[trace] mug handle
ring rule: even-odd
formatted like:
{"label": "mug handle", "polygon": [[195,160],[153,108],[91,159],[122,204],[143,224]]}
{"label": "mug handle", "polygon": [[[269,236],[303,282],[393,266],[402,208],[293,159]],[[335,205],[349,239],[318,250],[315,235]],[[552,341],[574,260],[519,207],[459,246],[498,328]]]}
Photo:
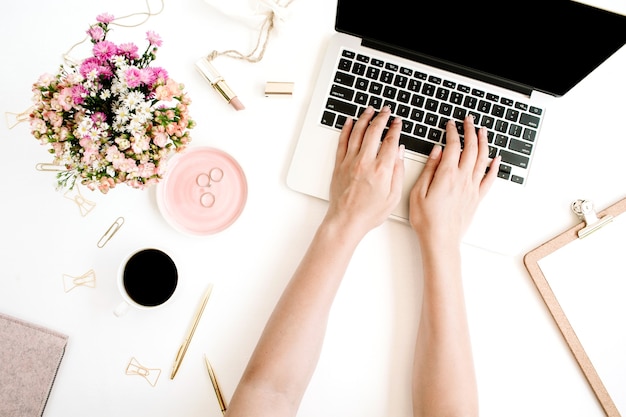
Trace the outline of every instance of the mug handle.
{"label": "mug handle", "polygon": [[113,312],[115,316],[120,317],[125,314],[128,310],[130,305],[125,301],[122,301],[114,310]]}

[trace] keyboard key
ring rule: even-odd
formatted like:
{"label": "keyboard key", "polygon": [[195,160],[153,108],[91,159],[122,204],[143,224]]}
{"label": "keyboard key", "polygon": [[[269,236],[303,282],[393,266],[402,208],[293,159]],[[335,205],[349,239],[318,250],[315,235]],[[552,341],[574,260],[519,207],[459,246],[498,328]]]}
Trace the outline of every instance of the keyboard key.
{"label": "keyboard key", "polygon": [[517,152],[522,153],[526,155],[530,155],[532,151],[533,147],[534,146],[530,143],[523,141],[515,139],[511,139],[510,146],[509,144],[509,149],[513,150]]}
{"label": "keyboard key", "polygon": [[442,83],[442,79],[439,77],[434,76],[430,76],[428,79],[428,81],[434,84],[440,85]]}
{"label": "keyboard key", "polygon": [[494,144],[500,147],[505,148],[507,147],[508,143],[508,137],[502,134],[496,134]]}
{"label": "keyboard key", "polygon": [[423,155],[429,155],[432,150],[434,146],[434,143],[430,142],[417,138],[403,134],[400,134],[400,144],[404,144],[407,149]]}
{"label": "keyboard key", "polygon": [[504,163],[520,167],[525,169],[529,167],[528,166],[529,158],[506,150],[500,150],[500,155]]}
{"label": "keyboard key", "polygon": [[365,91],[367,90],[369,83],[369,81],[363,78],[358,77],[354,86],[354,87],[360,90]]}
{"label": "keyboard key", "polygon": [[436,87],[435,85],[427,83],[424,83],[421,92],[425,95],[430,97],[434,96],[434,94]]}
{"label": "keyboard key", "polygon": [[397,116],[402,118],[404,119],[409,118],[411,109],[410,108],[410,107],[405,105],[399,104],[397,110]]}
{"label": "keyboard key", "polygon": [[425,100],[423,96],[417,94],[413,94],[411,100],[411,102],[412,106],[417,107],[419,108],[423,106]]}
{"label": "keyboard key", "polygon": [[341,55],[348,58],[354,59],[355,57],[355,53],[352,51],[347,50],[343,50]]}
{"label": "keyboard key", "polygon": [[353,104],[332,98],[328,98],[327,104],[325,109],[337,111],[335,112],[346,114],[352,116],[356,115],[357,106]]}
{"label": "keyboard key", "polygon": [[397,100],[403,103],[409,103],[412,94],[405,90],[400,90],[399,92],[398,90]]}
{"label": "keyboard key", "polygon": [[491,114],[496,117],[502,117],[504,116],[505,108],[502,106],[495,104],[497,105],[493,105],[492,109]]}
{"label": "keyboard key", "polygon": [[426,137],[428,129],[427,127],[421,124],[416,124],[415,128],[414,129],[414,135],[421,137]]}
{"label": "keyboard key", "polygon": [[522,133],[522,127],[519,125],[515,124],[511,124],[509,127],[508,134],[511,135],[509,136],[520,137]]}
{"label": "keyboard key", "polygon": [[383,97],[390,99],[395,99],[397,91],[397,89],[393,87],[389,86],[385,86],[383,89]]}
{"label": "keyboard key", "polygon": [[358,75],[364,75],[366,71],[367,66],[361,63],[357,62],[353,64],[351,73]]}
{"label": "keyboard key", "polygon": [[369,98],[368,94],[361,92],[357,92],[354,99],[355,103],[359,104],[363,106],[367,105],[368,99]]}
{"label": "keyboard key", "polygon": [[415,92],[419,92],[422,84],[421,81],[415,79],[411,79],[410,81],[409,79],[408,88],[409,90]]}
{"label": "keyboard key", "polygon": [[351,60],[342,58],[339,62],[338,67],[340,69],[347,72],[350,71],[352,65],[352,61]]}
{"label": "keyboard key", "polygon": [[522,138],[528,141],[534,142],[536,135],[537,132],[535,130],[528,128],[524,128],[524,130]]}
{"label": "keyboard key", "polygon": [[522,125],[528,126],[534,128],[538,128],[540,119],[539,117],[526,113],[522,113],[522,114],[519,121]]}
{"label": "keyboard key", "polygon": [[382,71],[380,76],[379,80],[385,84],[390,84],[392,83],[394,78],[394,74],[388,71]]}
{"label": "keyboard key", "polygon": [[342,99],[348,101],[352,101],[352,100],[354,96],[354,90],[335,84],[331,87],[330,95],[334,97]]}
{"label": "keyboard key", "polygon": [[464,96],[462,93],[456,92],[452,92],[452,93],[450,96],[450,102],[456,105],[461,105],[463,101]]}
{"label": "keyboard key", "polygon": [[381,69],[370,66],[367,69],[366,73],[366,77],[371,79],[376,80],[378,79],[380,72],[380,70]]}
{"label": "keyboard key", "polygon": [[442,134],[443,133],[440,129],[436,128],[430,128],[428,132],[427,138],[435,142],[439,142],[441,140]]}
{"label": "keyboard key", "polygon": [[394,86],[401,88],[405,88],[408,82],[408,78],[406,76],[400,75],[399,74],[395,76],[393,83]]}
{"label": "keyboard key", "polygon": [[507,108],[505,115],[505,119],[506,119],[513,122],[517,122],[520,112],[517,110],[510,108],[508,110]]}
{"label": "keyboard key", "polygon": [[381,83],[376,82],[372,82],[371,81],[370,86],[368,91],[373,94],[379,94],[379,96],[382,92],[383,86]]}
{"label": "keyboard key", "polygon": [[328,111],[324,111],[322,116],[321,123],[324,125],[329,126],[333,126],[335,121],[335,117],[336,117],[335,113]]}
{"label": "keyboard key", "polygon": [[433,111],[433,112],[437,110],[439,103],[438,101],[428,98],[430,99],[426,99],[425,105],[424,107],[426,110]]}
{"label": "keyboard key", "polygon": [[337,71],[334,78],[334,82],[340,84],[345,85],[350,87],[354,85],[355,79],[356,77],[353,75],[339,71]]}
{"label": "keyboard key", "polygon": [[423,110],[414,108],[411,112],[411,113],[409,117],[413,120],[419,122],[420,122],[423,120],[425,112]]}

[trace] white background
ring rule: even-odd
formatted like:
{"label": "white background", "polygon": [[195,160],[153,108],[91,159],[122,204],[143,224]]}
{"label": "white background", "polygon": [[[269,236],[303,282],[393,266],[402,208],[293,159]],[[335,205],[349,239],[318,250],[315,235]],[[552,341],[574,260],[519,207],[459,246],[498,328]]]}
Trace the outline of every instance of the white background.
{"label": "white background", "polygon": [[[114,28],[111,41],[143,43],[145,31],[156,30],[165,40],[155,63],[166,68],[172,77],[184,83],[193,101],[190,112],[197,122],[191,146],[214,146],[231,154],[243,167],[249,186],[248,202],[240,218],[227,230],[208,237],[189,237],[172,230],[157,210],[154,189],[142,192],[121,185],[105,196],[82,189],[83,196],[97,204],[93,211],[83,218],[75,204],[54,189],[54,174],[35,171],[35,163],[50,161],[45,149],[30,135],[26,122],[11,129],[1,124],[0,203],[0,311],[69,334],[68,347],[44,415],[48,417],[221,416],[203,361],[204,353],[211,361],[229,400],[265,322],[325,211],[326,203],[292,191],[285,186],[286,173],[325,43],[333,32],[335,1],[294,1],[290,19],[275,29],[264,59],[257,65],[220,57],[215,63],[247,108],[235,113],[195,71],[194,62],[214,49],[251,51],[258,33],[216,12],[201,0],[168,2],[163,13],[134,29]],[[391,220],[369,234],[359,246],[334,306],[322,357],[298,416],[407,417],[411,415],[410,387],[412,352],[419,316],[422,280],[417,242],[408,226]],[[519,416],[602,416],[600,407],[522,264],[523,253],[508,258],[464,245],[464,280],[483,417]],[[527,203],[546,207],[546,215],[535,219],[536,239],[528,243],[528,250],[576,223],[568,204],[579,198],[593,199],[600,209],[624,195],[623,156],[626,150],[623,122],[626,111],[626,50],[622,49],[582,83],[552,105],[544,122],[542,152],[533,165],[538,171],[558,173],[540,184],[544,198]],[[31,85],[43,72],[55,72],[66,49],[80,40],[97,15],[106,11],[118,17],[146,9],[143,0],[45,1],[0,3],[0,46],[2,53],[0,111],[19,113],[31,106]],[[163,247],[177,260],[181,278],[174,302],[156,311],[131,311],[120,319],[111,313],[120,300],[115,281],[118,265],[128,252],[147,246]],[[215,284],[213,295],[176,379],[168,380],[172,362],[207,283]],[[155,388],[138,376],[125,376],[125,367],[133,356],[143,365],[163,370]],[[80,288],[64,293],[62,274],[78,276],[92,269],[97,273],[97,288]],[[266,81],[294,81],[296,90],[291,98],[267,98],[262,95]],[[125,218],[124,226],[103,249],[95,244],[119,215]],[[624,11],[623,2],[616,0],[605,4]],[[74,56],[87,55],[79,46]]]}

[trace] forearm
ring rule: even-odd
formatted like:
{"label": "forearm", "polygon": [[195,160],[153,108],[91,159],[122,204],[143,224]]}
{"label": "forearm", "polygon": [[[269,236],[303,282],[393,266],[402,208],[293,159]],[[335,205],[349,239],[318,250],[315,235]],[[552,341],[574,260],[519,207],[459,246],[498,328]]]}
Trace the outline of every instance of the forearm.
{"label": "forearm", "polygon": [[424,274],[424,284],[422,310],[415,351],[413,387],[413,401],[414,415],[431,417],[440,416],[478,416],[477,391],[461,276],[461,262],[459,250],[453,244],[452,249],[438,249],[425,245],[422,250]]}
{"label": "forearm", "polygon": [[295,415],[303,395],[317,364],[326,330],[329,312],[347,266],[360,237],[351,235],[330,222],[323,222],[313,239],[308,250],[282,295],[266,326],[231,402],[228,413],[228,417],[259,416],[285,417]]}

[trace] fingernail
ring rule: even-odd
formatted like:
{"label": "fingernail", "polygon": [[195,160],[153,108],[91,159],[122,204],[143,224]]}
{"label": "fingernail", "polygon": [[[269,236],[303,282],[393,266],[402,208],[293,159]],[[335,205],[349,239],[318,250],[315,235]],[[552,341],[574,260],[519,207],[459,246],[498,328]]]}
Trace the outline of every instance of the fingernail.
{"label": "fingernail", "polygon": [[382,107],[381,112],[385,112],[386,113],[391,111],[391,110],[390,106],[386,105]]}
{"label": "fingernail", "polygon": [[434,145],[434,146],[429,156],[430,159],[437,159],[439,156],[441,152],[441,146],[439,145]]}

